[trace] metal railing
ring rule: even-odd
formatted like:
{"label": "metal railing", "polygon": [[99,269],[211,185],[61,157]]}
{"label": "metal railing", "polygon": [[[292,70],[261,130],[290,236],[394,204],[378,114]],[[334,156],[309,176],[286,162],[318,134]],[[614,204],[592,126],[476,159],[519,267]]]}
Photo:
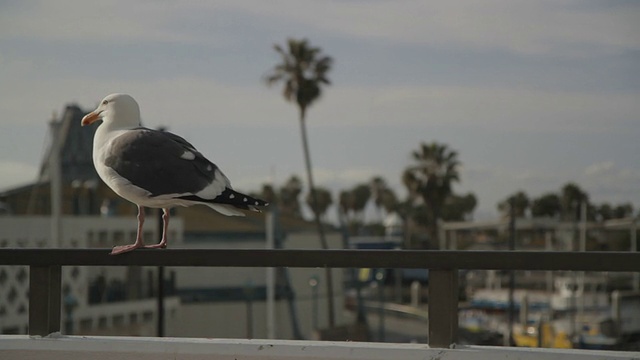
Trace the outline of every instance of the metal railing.
{"label": "metal railing", "polygon": [[25,265],[30,267],[29,314],[29,335],[46,335],[60,330],[61,316],[61,266],[164,266],[215,267],[277,267],[310,268],[414,268],[429,269],[428,338],[430,347],[448,347],[457,341],[458,319],[458,269],[495,270],[553,270],[631,272],[640,272],[640,253],[624,252],[560,252],[516,251],[435,251],[401,250],[220,250],[199,249],[140,250],[117,256],[108,255],[109,249],[15,249],[5,248],[0,250],[0,265]]}

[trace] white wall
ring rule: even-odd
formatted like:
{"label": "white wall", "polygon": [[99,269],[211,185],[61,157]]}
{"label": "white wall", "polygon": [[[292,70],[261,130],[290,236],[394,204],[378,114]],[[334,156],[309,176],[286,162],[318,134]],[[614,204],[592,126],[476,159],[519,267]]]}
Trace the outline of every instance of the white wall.
{"label": "white wall", "polygon": [[[180,314],[175,323],[175,328],[169,330],[171,336],[230,338],[245,338],[247,333],[246,328],[247,314],[245,301],[235,302],[185,303],[181,305]],[[312,334],[313,291],[309,284],[310,276],[315,276],[319,279],[318,292],[318,328],[326,328],[328,324],[325,269],[290,268],[289,272],[296,299],[295,304],[300,330],[305,338],[310,339]],[[178,288],[194,287],[199,288],[213,288],[221,286],[230,286],[241,287],[250,282],[257,286],[264,286],[266,282],[266,268],[196,268],[172,267],[170,271],[176,271]],[[293,339],[289,308],[285,299],[276,303],[276,339]],[[345,321],[343,315],[344,301],[342,285],[344,280],[344,269],[332,269],[335,307],[336,313],[336,324],[340,325]],[[317,233],[289,233],[284,248],[294,249],[318,249],[319,245]],[[200,248],[264,249],[265,242],[260,240],[254,241],[225,241],[197,242]],[[265,301],[253,301],[254,338],[267,338]],[[327,238],[331,248],[341,248],[341,239],[338,233],[330,232]]]}
{"label": "white wall", "polygon": [[[126,244],[135,240],[137,228],[136,216],[105,217],[95,216],[62,216],[61,221],[61,247],[72,248],[105,248],[105,252],[115,245]],[[0,330],[17,328],[19,333],[26,333],[28,321],[28,295],[29,275],[28,266],[0,266]],[[125,281],[130,274],[127,267],[91,267],[65,266],[62,270],[62,286],[70,289],[78,304],[75,310],[76,322],[88,317],[93,317],[93,323],[98,324],[98,318],[104,316],[110,318],[117,314],[112,311],[106,311],[114,307],[100,307],[104,310],[92,310],[88,302],[89,282],[100,274],[104,274],[107,280],[118,279]],[[0,221],[0,248],[48,248],[53,247],[51,243],[51,218],[47,216],[1,216]],[[176,218],[171,224],[169,237],[173,244],[179,245],[183,239],[183,219]],[[148,242],[153,242],[157,237],[157,219],[150,216],[144,225],[144,232]],[[155,313],[155,306],[150,306],[151,310]],[[63,311],[63,321],[66,316]]]}

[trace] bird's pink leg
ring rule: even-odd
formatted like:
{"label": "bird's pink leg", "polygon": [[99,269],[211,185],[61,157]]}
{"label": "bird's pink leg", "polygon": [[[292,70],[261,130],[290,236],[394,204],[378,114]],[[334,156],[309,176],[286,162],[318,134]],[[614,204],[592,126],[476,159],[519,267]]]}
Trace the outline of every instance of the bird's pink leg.
{"label": "bird's pink leg", "polygon": [[167,208],[163,208],[163,217],[162,215],[163,223],[163,231],[161,240],[158,244],[152,245],[145,245],[144,248],[166,248],[167,246],[167,232],[170,215],[169,214],[169,209]]}
{"label": "bird's pink leg", "polygon": [[136,240],[134,244],[118,246],[114,247],[109,255],[116,255],[128,252],[145,246],[143,239],[143,230],[142,230],[145,218],[144,207],[138,205],[138,214],[137,218],[138,220],[138,224]]}

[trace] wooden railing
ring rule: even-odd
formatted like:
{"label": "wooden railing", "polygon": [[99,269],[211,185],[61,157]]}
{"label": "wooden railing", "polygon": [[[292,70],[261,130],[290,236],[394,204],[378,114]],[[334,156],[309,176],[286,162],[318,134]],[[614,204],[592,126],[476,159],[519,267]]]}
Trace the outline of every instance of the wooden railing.
{"label": "wooden railing", "polygon": [[61,310],[61,266],[133,266],[250,267],[334,268],[418,268],[429,269],[429,300],[428,304],[429,322],[428,339],[430,347],[448,347],[457,341],[458,317],[458,269],[505,270],[559,270],[625,272],[640,272],[640,253],[624,252],[540,252],[518,251],[436,251],[390,250],[212,250],[197,249],[140,250],[117,256],[110,256],[108,249],[18,249],[2,248],[0,252],[0,265],[26,265],[30,267],[29,314],[29,331],[31,335],[46,335],[60,330]]}

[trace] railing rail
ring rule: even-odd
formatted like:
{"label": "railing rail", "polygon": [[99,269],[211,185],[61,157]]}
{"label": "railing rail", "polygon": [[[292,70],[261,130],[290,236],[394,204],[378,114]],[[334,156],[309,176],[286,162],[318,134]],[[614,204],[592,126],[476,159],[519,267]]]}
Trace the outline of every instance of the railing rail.
{"label": "railing rail", "polygon": [[428,310],[429,316],[429,345],[433,347],[447,347],[456,341],[458,322],[458,269],[603,271],[616,272],[640,272],[640,253],[622,252],[555,252],[521,251],[431,251],[409,250],[256,250],[182,249],[158,250],[140,250],[117,256],[108,256],[108,249],[20,249],[2,248],[0,252],[0,265],[26,265],[30,267],[29,318],[29,331],[31,335],[45,335],[60,330],[61,266],[190,266],[223,267],[363,268],[419,268],[430,269]]}

